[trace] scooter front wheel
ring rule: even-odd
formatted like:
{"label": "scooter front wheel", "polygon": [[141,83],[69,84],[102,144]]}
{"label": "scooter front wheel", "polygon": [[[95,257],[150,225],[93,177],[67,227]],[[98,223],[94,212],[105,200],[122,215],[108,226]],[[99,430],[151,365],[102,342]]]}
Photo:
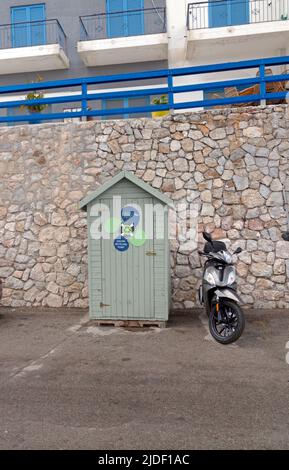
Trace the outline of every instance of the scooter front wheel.
{"label": "scooter front wheel", "polygon": [[209,319],[209,326],[210,332],[214,339],[218,342],[222,344],[229,344],[234,342],[238,340],[242,334],[244,330],[245,326],[245,319],[244,314],[241,308],[233,301],[225,299],[221,299],[223,300],[219,303],[219,312],[217,312],[216,305],[213,304]]}

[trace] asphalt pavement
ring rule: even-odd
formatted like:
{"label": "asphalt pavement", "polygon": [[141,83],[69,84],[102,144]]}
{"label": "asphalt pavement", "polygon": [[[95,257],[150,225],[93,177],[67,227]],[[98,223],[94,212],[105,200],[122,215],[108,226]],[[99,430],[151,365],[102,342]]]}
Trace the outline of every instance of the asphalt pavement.
{"label": "asphalt pavement", "polygon": [[247,323],[243,337],[234,345],[222,347],[209,336],[206,317],[200,311],[172,316],[167,329],[148,328],[134,330],[106,327],[100,328],[88,320],[87,313],[82,310],[14,310],[0,307],[0,449],[139,449],[143,450],[168,449],[289,449],[289,311],[251,311],[246,313]]}

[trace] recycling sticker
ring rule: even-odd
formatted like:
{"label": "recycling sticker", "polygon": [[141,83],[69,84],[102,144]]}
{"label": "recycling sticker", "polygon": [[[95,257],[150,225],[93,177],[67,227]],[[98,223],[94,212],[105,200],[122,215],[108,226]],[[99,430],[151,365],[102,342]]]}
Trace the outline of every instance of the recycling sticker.
{"label": "recycling sticker", "polygon": [[128,240],[124,237],[122,236],[118,236],[114,241],[114,245],[115,249],[116,249],[121,252],[124,252],[128,250],[129,246]]}

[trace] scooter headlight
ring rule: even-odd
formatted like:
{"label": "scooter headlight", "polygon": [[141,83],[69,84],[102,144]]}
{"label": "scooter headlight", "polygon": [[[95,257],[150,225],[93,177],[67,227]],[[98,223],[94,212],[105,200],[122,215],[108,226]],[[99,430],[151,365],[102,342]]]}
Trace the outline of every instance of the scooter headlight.
{"label": "scooter headlight", "polygon": [[213,286],[217,285],[216,284],[213,274],[209,272],[206,272],[204,276],[204,280],[209,284]]}
{"label": "scooter headlight", "polygon": [[236,280],[236,274],[235,269],[233,269],[229,272],[228,277],[227,284],[230,285],[232,285]]}

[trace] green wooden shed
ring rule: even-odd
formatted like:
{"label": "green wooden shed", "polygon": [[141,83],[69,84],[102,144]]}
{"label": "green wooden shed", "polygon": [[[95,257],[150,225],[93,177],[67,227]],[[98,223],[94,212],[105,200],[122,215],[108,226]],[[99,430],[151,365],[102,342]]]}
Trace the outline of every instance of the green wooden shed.
{"label": "green wooden shed", "polygon": [[168,226],[168,210],[172,202],[162,193],[145,183],[130,172],[121,172],[101,186],[98,190],[84,198],[80,204],[80,208],[87,211],[88,223],[89,296],[90,318],[96,320],[98,324],[113,324],[119,326],[123,326],[127,324],[136,324],[140,326],[147,324],[157,324],[163,327],[168,319],[170,304],[170,272]]}

